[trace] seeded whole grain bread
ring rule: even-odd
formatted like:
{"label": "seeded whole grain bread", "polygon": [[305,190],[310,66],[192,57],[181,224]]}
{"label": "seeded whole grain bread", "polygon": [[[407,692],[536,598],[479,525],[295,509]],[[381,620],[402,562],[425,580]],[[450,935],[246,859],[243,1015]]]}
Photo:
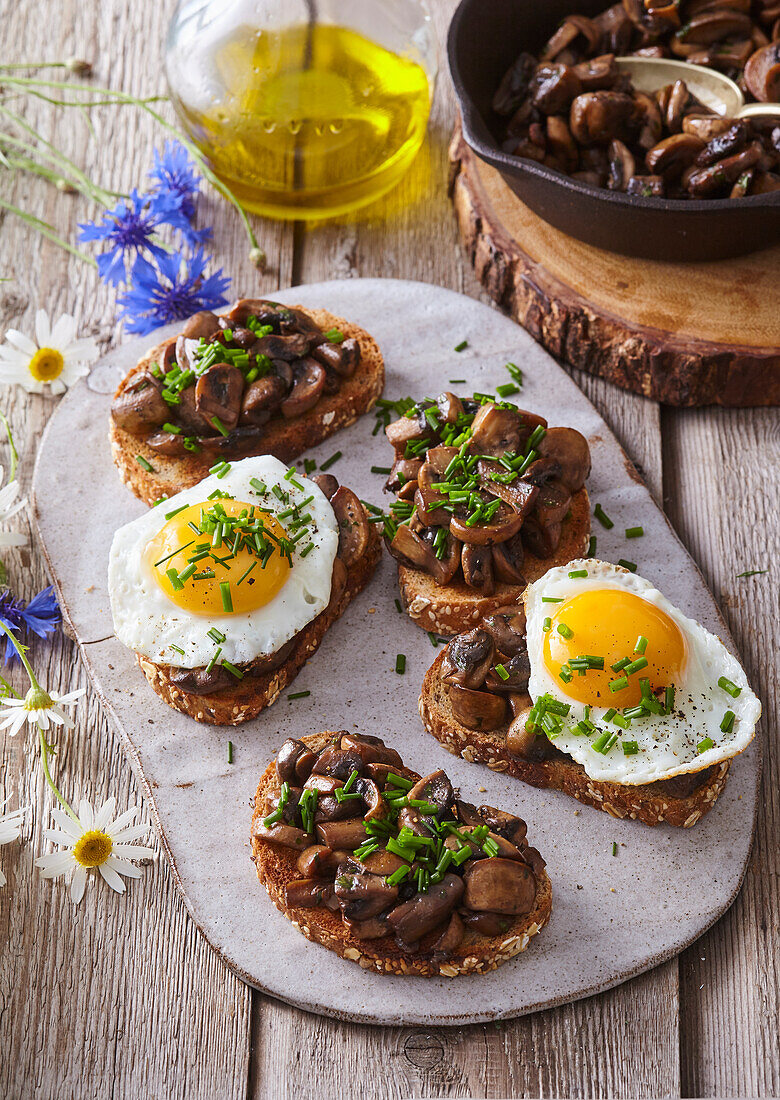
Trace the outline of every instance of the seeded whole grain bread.
{"label": "seeded whole grain bread", "polygon": [[347,571],[346,586],[340,596],[334,600],[311,622],[297,634],[292,652],[280,666],[259,676],[247,677],[231,686],[208,695],[200,695],[188,692],[172,682],[171,675],[179,670],[173,666],[155,663],[145,656],[137,655],[138,662],[152,688],[168,705],[198,721],[221,726],[241,724],[254,718],[264,709],[274,703],[286,686],[290,684],[306,662],[318,648],[329,628],[342,615],[353,598],[369,583],[381,556],[381,542],[373,524],[369,525],[369,544],[363,554]]}
{"label": "seeded whole grain bread", "polygon": [[[524,950],[530,941],[548,922],[552,909],[552,888],[546,870],[537,875],[538,886],[534,907],[529,914],[515,918],[505,933],[489,938],[467,928],[463,942],[451,956],[440,959],[424,950],[414,954],[404,951],[391,936],[369,940],[359,939],[348,931],[339,914],[324,908],[287,908],[285,901],[285,888],[288,883],[301,877],[295,851],[257,838],[254,834],[255,826],[262,816],[266,796],[279,790],[280,784],[273,761],[262,775],[256,793],[252,818],[251,855],[259,880],[265,887],[274,904],[306,938],[333,951],[341,957],[379,974],[455,977],[462,974],[481,974],[494,969]],[[299,738],[315,751],[325,747],[338,733],[331,730]],[[433,943],[438,935],[437,931],[425,938]],[[407,768],[404,775],[421,778]]]}
{"label": "seeded whole grain bread", "polygon": [[[258,453],[269,454],[287,463],[355,421],[374,405],[384,386],[384,362],[378,344],[365,330],[323,309],[307,309],[303,311],[325,331],[336,327],[348,338],[357,339],[361,350],[361,360],[352,377],[343,379],[337,394],[324,394],[313,408],[299,417],[290,419],[280,416],[272,418],[265,427]],[[140,499],[150,506],[161,497],[169,497],[200,482],[218,458],[195,453],[177,457],[160,455],[140,439],[120,428],[110,416],[110,437],[112,456],[124,484]],[[150,349],[122,380],[116,392],[116,397],[127,388],[138,373],[160,360],[166,347],[176,341],[175,335]],[[138,455],[153,468],[149,472],[137,460]]]}
{"label": "seeded whole grain bread", "polygon": [[652,826],[663,823],[686,828],[693,826],[712,807],[724,788],[729,768],[728,760],[710,768],[702,784],[684,797],[669,794],[668,781],[643,785],[618,784],[589,778],[583,766],[569,758],[558,757],[542,761],[528,761],[510,752],[506,744],[507,725],[491,731],[475,731],[461,724],[453,713],[446,686],[441,678],[441,668],[444,658],[443,650],[427,672],[423,681],[418,707],[424,727],[451,753],[460,756],[468,762],[485,764],[493,771],[512,776],[538,788],[560,790],[579,801],[620,819],[627,818]]}
{"label": "seeded whole grain bread", "polygon": [[[398,572],[401,600],[411,619],[424,630],[448,637],[468,630],[499,607],[514,603],[523,595],[526,587],[498,582],[493,596],[485,596],[462,581],[439,586],[428,573],[399,563]],[[570,513],[563,522],[560,543],[554,556],[542,560],[526,552],[523,569],[528,584],[535,582],[551,568],[563,565],[586,554],[590,535],[590,506],[587,490],[582,488],[573,495]]]}

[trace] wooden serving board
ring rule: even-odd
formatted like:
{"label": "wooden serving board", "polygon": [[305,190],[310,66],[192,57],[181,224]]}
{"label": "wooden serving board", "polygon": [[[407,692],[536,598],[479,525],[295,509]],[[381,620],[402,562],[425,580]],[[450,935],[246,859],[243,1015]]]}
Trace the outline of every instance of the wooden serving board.
{"label": "wooden serving board", "polygon": [[[111,397],[119,379],[150,345],[169,333],[162,329],[152,340],[132,341],[112,352],[66,395],[47,427],[39,452],[34,481],[34,518],[68,627],[76,638],[95,690],[111,715],[140,782],[188,911],[222,959],[244,980],[292,1005],[344,1019],[383,1024],[462,1025],[519,1015],[596,993],[662,962],[689,945],[729,907],[739,889],[752,843],[760,772],[759,740],[733,763],[729,780],[714,810],[691,829],[650,828],[584,807],[560,792],[538,790],[449,754],[422,727],[416,708],[421,681],[435,654],[427,635],[396,610],[396,565],[386,554],[373,581],[330,631],[291,689],[312,694],[295,702],[283,697],[254,721],[233,730],[202,725],[170,709],[150,690],[131,653],[114,638],[106,579],[107,560],[113,532],[145,509],[121,484],[110,459],[107,428]],[[308,941],[275,909],[257,880],[248,852],[251,804],[260,775],[285,738],[330,728],[356,730],[385,737],[421,775],[443,766],[466,798],[507,808],[528,820],[530,840],[546,857],[554,894],[552,921],[522,954],[488,975],[453,979],[376,976]],[[508,379],[504,364],[511,360],[523,369],[526,383],[518,400],[556,424],[573,424],[589,438],[594,463],[588,490],[616,523],[610,532],[597,527],[598,555],[614,561],[628,553],[673,602],[733,645],[702,577],[605,423],[561,367],[520,328],[488,306],[431,285],[391,280],[358,279],[300,287],[272,295],[289,304],[324,307],[363,326],[377,338],[387,364],[386,396],[491,390]],[[380,503],[383,476],[370,473],[371,465],[387,465],[390,449],[370,415],[308,454],[319,462],[342,450],[333,472],[363,498]],[[623,531],[638,523],[645,537],[626,544]],[[406,654],[406,675],[395,674],[396,654]],[[470,346],[460,355],[452,350],[462,339]],[[228,740],[234,744],[234,763],[228,764]]]}
{"label": "wooden serving board", "polygon": [[635,259],[594,248],[557,230],[528,209],[511,190],[498,171],[479,159],[465,142],[458,125],[450,147],[452,197],[463,244],[477,276],[491,297],[554,355],[572,365],[645,396],[676,406],[755,406],[780,404],[780,246],[727,261],[685,264]]}

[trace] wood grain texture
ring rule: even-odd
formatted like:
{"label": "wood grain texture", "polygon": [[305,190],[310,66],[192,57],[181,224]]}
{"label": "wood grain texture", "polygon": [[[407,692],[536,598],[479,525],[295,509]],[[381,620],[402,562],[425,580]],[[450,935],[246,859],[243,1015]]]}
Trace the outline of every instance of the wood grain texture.
{"label": "wood grain texture", "polygon": [[[700,413],[684,416],[668,411],[664,418],[665,503],[671,518],[719,600],[753,686],[764,706],[760,732],[764,739],[763,812],[759,815],[754,850],[742,890],[731,910],[706,935],[681,956],[681,1028],[685,1096],[774,1096],[780,1094],[780,1041],[776,1024],[780,1010],[780,978],[777,961],[780,944],[780,817],[778,737],[778,659],[774,637],[778,620],[777,564],[779,559],[778,508],[780,501],[780,425],[777,415],[765,410]],[[736,575],[750,569],[769,569],[766,575],[740,578]]]}
{"label": "wood grain texture", "polygon": [[780,405],[780,317],[775,286],[780,268],[780,247],[719,263],[678,264],[654,262],[615,255],[581,243],[549,225],[520,202],[497,170],[485,164],[469,149],[456,126],[450,152],[453,201],[463,244],[479,279],[492,298],[528,329],[551,353],[578,367],[634,392],[678,406],[717,404],[728,406]]}

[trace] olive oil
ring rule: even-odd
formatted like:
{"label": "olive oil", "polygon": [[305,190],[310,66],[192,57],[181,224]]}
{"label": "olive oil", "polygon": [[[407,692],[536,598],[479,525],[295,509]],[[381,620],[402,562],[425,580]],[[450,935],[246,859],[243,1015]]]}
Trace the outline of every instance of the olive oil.
{"label": "olive oil", "polygon": [[418,63],[388,50],[356,32],[340,26],[313,23],[291,26],[276,32],[245,27],[215,45],[212,58],[212,86],[219,89],[215,103],[202,112],[176,99],[176,106],[192,136],[209,159],[215,172],[248,208],[259,213],[283,218],[321,218],[345,213],[375,199],[392,188],[408,169],[424,138],[430,106],[430,89],[426,73]]}

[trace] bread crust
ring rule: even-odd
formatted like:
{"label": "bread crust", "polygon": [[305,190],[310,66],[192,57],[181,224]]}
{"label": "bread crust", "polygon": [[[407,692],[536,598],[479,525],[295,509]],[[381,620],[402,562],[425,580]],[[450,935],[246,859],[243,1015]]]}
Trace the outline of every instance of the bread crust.
{"label": "bread crust", "polygon": [[348,572],[346,586],[339,600],[331,603],[311,622],[296,635],[294,648],[288,657],[279,667],[260,676],[246,678],[209,695],[189,693],[171,681],[171,675],[177,671],[175,666],[154,663],[147,657],[137,654],[137,660],[152,688],[170,707],[200,722],[223,726],[239,725],[254,718],[264,709],[274,703],[286,686],[290,684],[311,655],[317,650],[329,628],[343,613],[351,601],[369,582],[381,557],[381,542],[372,524],[369,529],[369,543],[364,553]]}
{"label": "bread crust", "polygon": [[[353,376],[343,379],[337,394],[323,394],[316,406],[299,417],[287,420],[280,416],[268,421],[257,453],[270,454],[287,464],[304,451],[317,445],[338,431],[354,422],[374,405],[384,386],[384,361],[378,345],[372,336],[358,326],[323,309],[312,310],[297,306],[325,330],[337,327],[348,338],[357,339],[361,350],[361,361]],[[216,460],[196,453],[178,457],[160,455],[144,442],[118,426],[111,416],[109,434],[113,459],[123,482],[139,499],[150,505],[162,497],[169,497],[202,481]],[[176,337],[171,337],[149,350],[120,382],[115,397],[122,393],[139,373],[160,359],[166,347],[175,342]],[[138,455],[154,468],[149,472],[138,463]]]}
{"label": "bread crust", "polygon": [[[430,575],[420,570],[399,564],[398,573],[401,600],[411,619],[424,630],[447,637],[456,635],[470,629],[478,622],[498,608],[519,601],[527,586],[497,583],[495,594],[486,597],[462,581],[438,586]],[[528,584],[535,582],[551,568],[563,565],[587,552],[590,533],[590,505],[587,490],[583,488],[573,495],[570,513],[563,523],[560,543],[555,555],[544,560],[526,553],[523,569]]]}
{"label": "bread crust", "polygon": [[[259,880],[265,887],[274,904],[306,938],[331,950],[340,956],[378,974],[455,977],[464,974],[479,974],[491,971],[521,952],[549,920],[552,909],[552,886],[545,870],[536,876],[538,885],[534,907],[528,915],[516,918],[506,932],[496,937],[487,937],[468,929],[460,946],[454,954],[446,958],[438,958],[431,952],[408,953],[403,951],[391,936],[373,940],[358,940],[344,925],[340,915],[325,908],[288,908],[285,903],[286,884],[301,877],[296,865],[297,852],[254,837],[254,827],[261,817],[266,796],[280,787],[273,761],[262,774],[255,797],[251,833],[251,854]],[[299,738],[315,750],[324,747],[338,732],[327,731]]]}
{"label": "bread crust", "polygon": [[729,769],[729,761],[722,762],[713,776],[688,796],[683,798],[652,791],[654,784],[629,786],[589,778],[582,766],[572,760],[527,761],[510,752],[505,741],[508,725],[492,731],[474,731],[460,724],[452,711],[445,685],[441,679],[442,651],[427,672],[423,681],[418,707],[424,727],[451,753],[468,761],[485,764],[493,771],[512,776],[538,788],[560,790],[581,802],[621,819],[628,818],[652,826],[663,823],[688,829],[711,809],[724,788]]}

